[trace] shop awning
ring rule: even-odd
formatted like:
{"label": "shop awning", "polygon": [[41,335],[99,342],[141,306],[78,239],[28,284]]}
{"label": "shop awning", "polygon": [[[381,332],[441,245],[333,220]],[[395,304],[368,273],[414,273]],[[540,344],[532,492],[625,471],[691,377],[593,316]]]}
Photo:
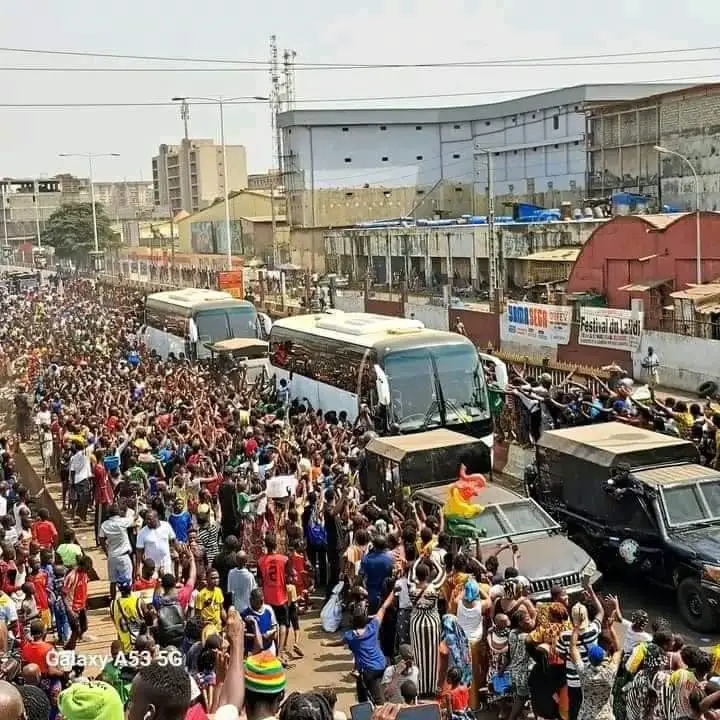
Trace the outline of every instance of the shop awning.
{"label": "shop awning", "polygon": [[707,305],[697,306],[696,304],[695,308],[696,312],[700,314],[707,314],[720,313],[720,303],[712,303]]}
{"label": "shop awning", "polygon": [[672,283],[672,279],[661,279],[655,280],[640,281],[619,287],[617,290],[631,292],[646,292],[664,285]]}

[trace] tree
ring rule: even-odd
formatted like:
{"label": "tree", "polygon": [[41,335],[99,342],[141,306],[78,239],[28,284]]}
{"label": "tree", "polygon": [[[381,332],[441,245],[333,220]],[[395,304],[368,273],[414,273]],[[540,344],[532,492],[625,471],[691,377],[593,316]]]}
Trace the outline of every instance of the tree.
{"label": "tree", "polygon": [[[53,247],[58,257],[71,258],[77,260],[79,265],[86,264],[89,252],[95,249],[93,226],[92,203],[73,203],[63,205],[53,212],[46,224],[43,234],[43,242]],[[98,246],[101,251],[118,243],[117,235],[112,230],[110,220],[101,204],[96,203],[96,216],[98,236]]]}

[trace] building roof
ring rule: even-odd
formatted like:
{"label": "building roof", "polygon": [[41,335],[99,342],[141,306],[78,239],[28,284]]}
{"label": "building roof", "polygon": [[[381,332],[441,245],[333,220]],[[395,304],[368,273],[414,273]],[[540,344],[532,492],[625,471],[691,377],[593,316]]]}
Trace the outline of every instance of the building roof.
{"label": "building roof", "polygon": [[592,109],[607,112],[613,109],[617,111],[632,104],[634,100],[635,102],[645,101],[656,101],[666,99],[671,99],[675,96],[681,96],[683,100],[687,94],[707,93],[715,91],[720,87],[720,83],[701,83],[703,84],[680,85],[673,88],[661,90],[660,89],[655,93],[645,96],[636,98],[632,100],[623,100],[597,103]]}
{"label": "building roof", "polygon": [[[266,223],[271,223],[273,220],[272,216],[244,216],[240,218],[249,222],[261,224]],[[275,223],[286,223],[286,215],[275,215]]]}
{"label": "building roof", "polygon": [[479,105],[429,108],[356,108],[293,110],[278,114],[279,127],[307,126],[358,125],[376,124],[380,122],[391,124],[435,123],[484,120],[570,104],[606,103],[637,100],[657,94],[691,88],[693,84],[660,84],[654,83],[632,84],[610,84],[584,85],[573,86],[496,102]]}
{"label": "building roof", "polygon": [[523,260],[539,262],[575,262],[581,250],[581,247],[566,248],[568,247],[561,247],[559,248],[539,251],[517,258],[519,260]]}
{"label": "building roof", "polygon": [[650,214],[644,215],[638,215],[636,216],[650,225],[659,230],[663,230],[673,223],[690,213],[684,212],[680,213]]}
{"label": "building roof", "polygon": [[716,283],[706,283],[708,284],[696,285],[691,285],[688,289],[674,292],[670,294],[670,297],[681,300],[685,299],[700,302],[705,298],[720,295],[720,284]]}

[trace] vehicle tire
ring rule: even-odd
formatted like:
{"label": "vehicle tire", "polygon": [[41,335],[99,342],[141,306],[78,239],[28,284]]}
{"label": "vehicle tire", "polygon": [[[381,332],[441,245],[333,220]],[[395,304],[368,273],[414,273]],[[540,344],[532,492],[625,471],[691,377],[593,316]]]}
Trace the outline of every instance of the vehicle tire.
{"label": "vehicle tire", "polygon": [[710,632],[716,628],[716,618],[713,610],[709,603],[699,582],[693,578],[686,578],[680,582],[677,591],[677,603],[680,614],[686,624],[696,632]]}
{"label": "vehicle tire", "polygon": [[720,387],[717,382],[713,381],[706,381],[699,386],[697,390],[697,394],[702,398],[707,397],[715,397],[720,389]]}

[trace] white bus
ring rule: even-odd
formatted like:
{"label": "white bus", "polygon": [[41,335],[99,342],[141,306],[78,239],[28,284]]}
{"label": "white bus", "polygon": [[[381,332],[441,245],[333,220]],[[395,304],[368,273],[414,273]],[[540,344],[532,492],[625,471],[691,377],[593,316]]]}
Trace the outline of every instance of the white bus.
{"label": "white bus", "polygon": [[426,329],[420,321],[362,313],[345,313],[336,311],[331,314],[309,314],[275,321],[270,332],[270,364],[279,384],[282,378],[289,382],[291,398],[301,400],[306,397],[315,409],[345,411],[350,421],[356,420],[362,402],[368,405],[380,431],[387,434],[401,434],[446,427],[481,438],[492,448],[492,422],[484,373],[477,350],[470,340],[459,334]]}
{"label": "white bus", "polygon": [[211,356],[206,344],[233,338],[264,338],[269,330],[269,317],[257,312],[252,303],[233,298],[229,293],[197,288],[187,288],[150,294],[146,297],[143,340],[147,346],[165,359],[172,352],[177,358],[182,353],[190,359],[204,359]]}

